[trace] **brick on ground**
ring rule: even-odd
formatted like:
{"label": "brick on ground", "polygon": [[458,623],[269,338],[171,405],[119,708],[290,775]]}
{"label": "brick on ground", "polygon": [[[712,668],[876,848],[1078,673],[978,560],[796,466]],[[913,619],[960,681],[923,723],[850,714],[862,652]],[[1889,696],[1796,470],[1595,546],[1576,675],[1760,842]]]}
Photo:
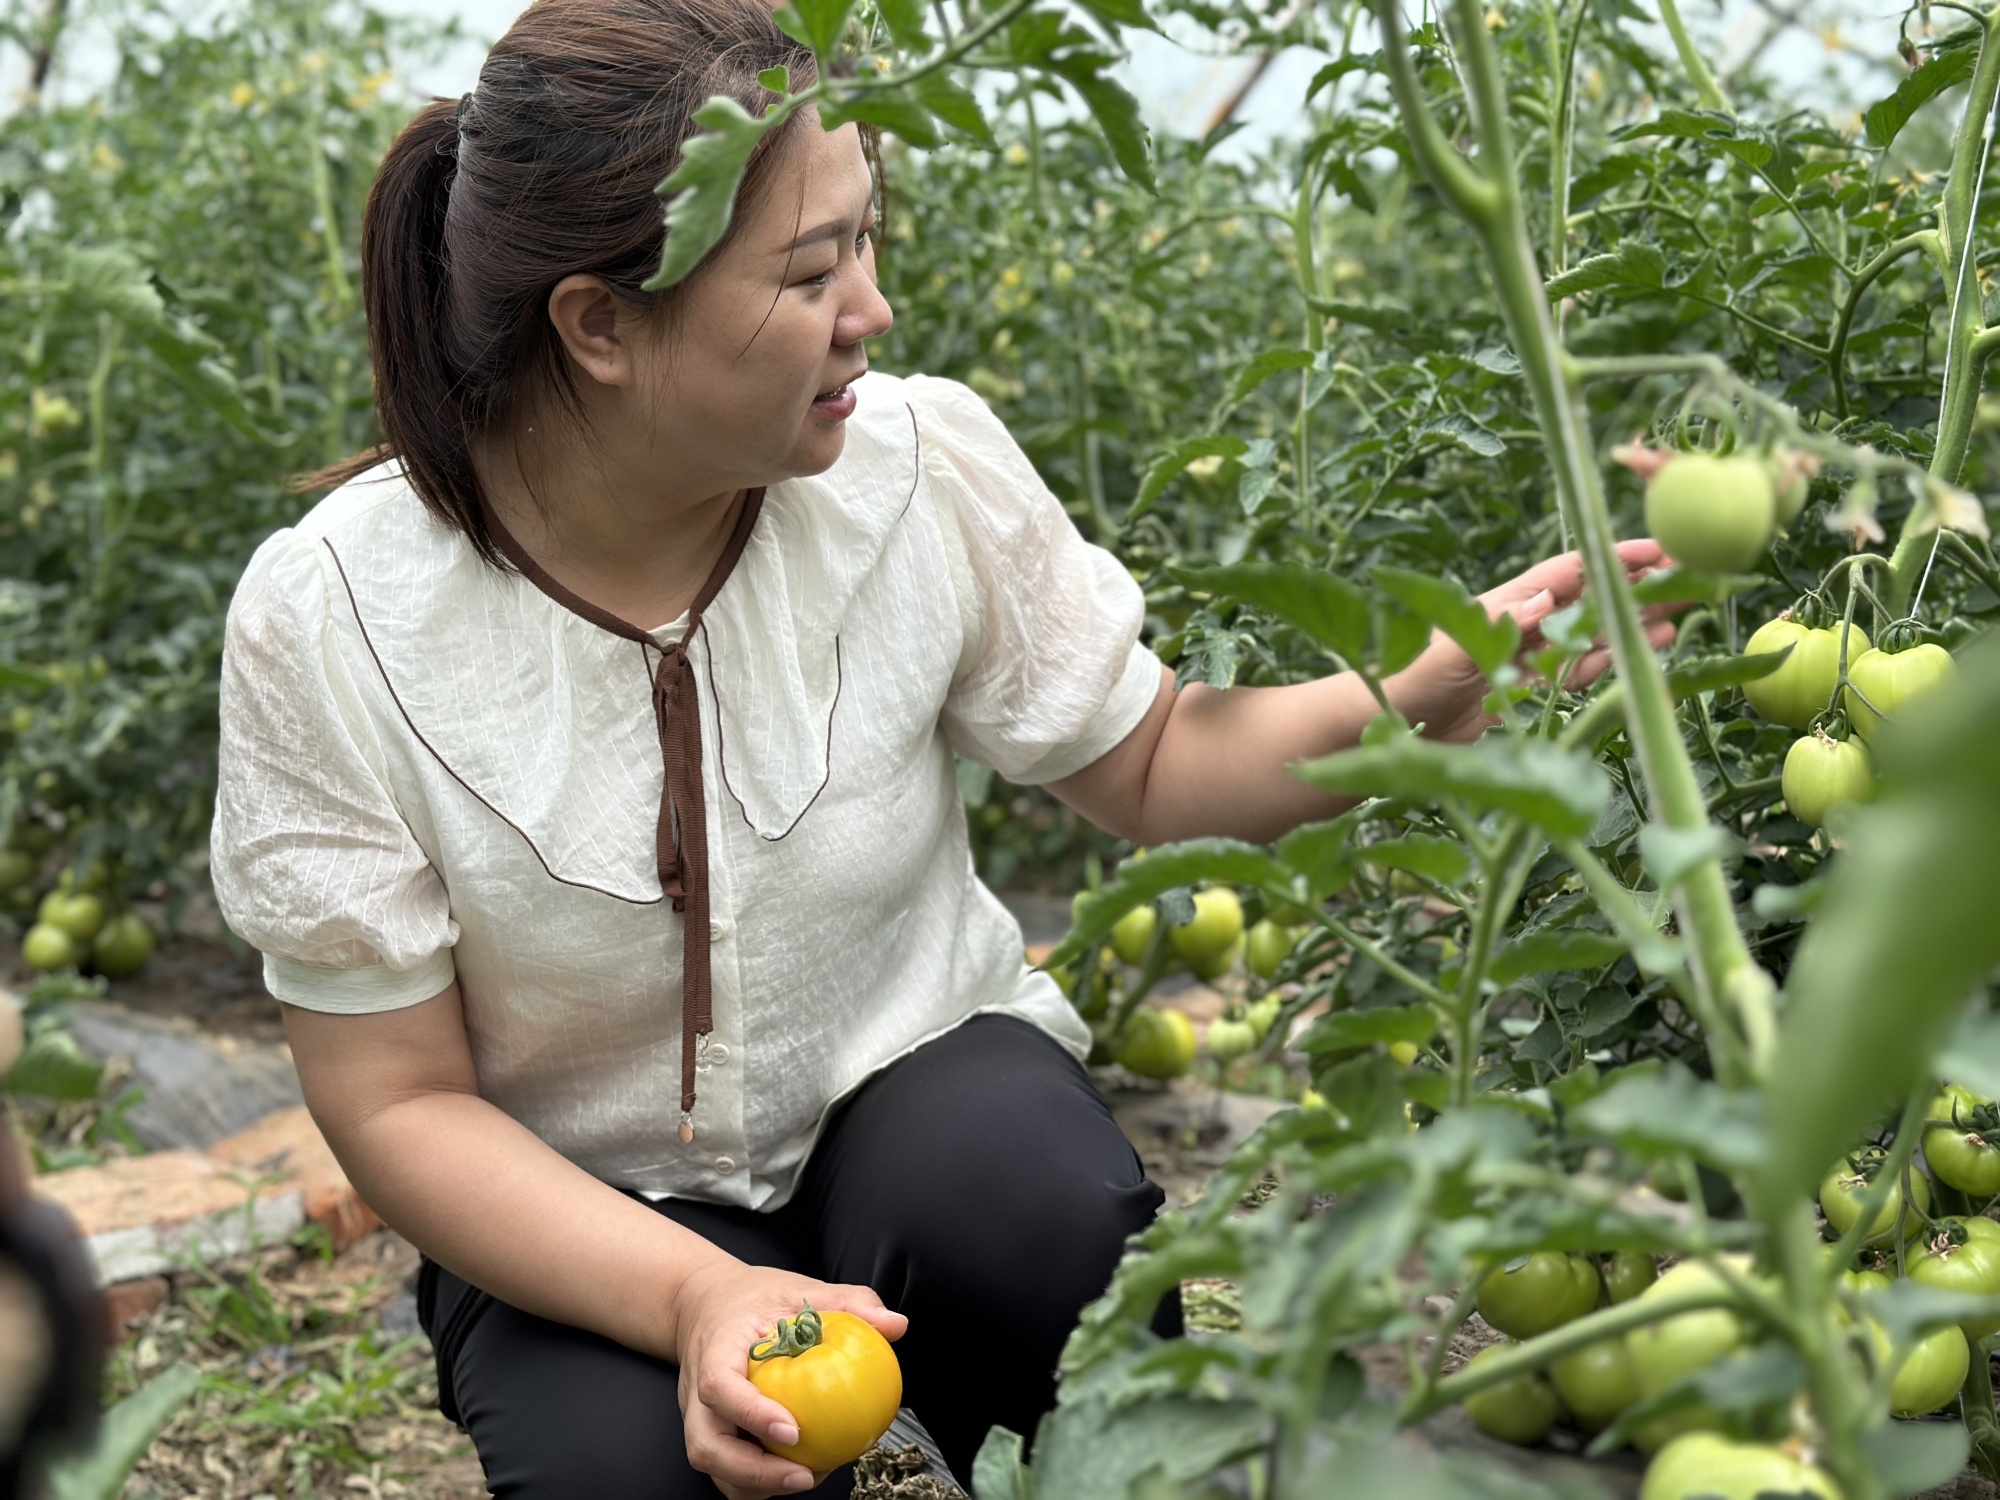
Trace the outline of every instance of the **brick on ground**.
{"label": "brick on ground", "polygon": [[354,1193],[304,1108],[282,1109],[203,1152],[184,1149],[160,1151],[99,1166],[70,1169],[36,1179],[32,1191],[57,1202],[76,1220],[100,1284],[108,1287],[171,1274],[193,1262],[222,1260],[246,1254],[257,1244],[282,1241],[307,1221],[321,1224],[339,1247],[380,1224]]}

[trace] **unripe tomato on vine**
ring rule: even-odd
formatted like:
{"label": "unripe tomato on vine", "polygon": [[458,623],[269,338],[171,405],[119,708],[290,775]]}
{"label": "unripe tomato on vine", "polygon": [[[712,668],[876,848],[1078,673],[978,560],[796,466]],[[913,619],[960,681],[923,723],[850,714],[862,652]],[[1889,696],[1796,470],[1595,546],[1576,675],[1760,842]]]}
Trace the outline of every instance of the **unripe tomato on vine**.
{"label": "unripe tomato on vine", "polygon": [[1849,690],[1843,694],[1844,707],[1857,734],[1872,741],[1886,719],[1893,719],[1913,701],[1947,683],[1956,670],[1949,652],[1929,641],[1891,652],[1886,645],[1863,654],[1849,665]]}
{"label": "unripe tomato on vine", "polygon": [[1759,459],[1746,456],[1724,456],[1696,452],[1671,455],[1646,486],[1645,513],[1649,533],[1674,560],[1706,572],[1739,572],[1754,565],[1768,546],[1778,521],[1771,473]]}
{"label": "unripe tomato on vine", "polygon": [[[1838,1163],[1819,1187],[1819,1203],[1829,1223],[1837,1235],[1845,1235],[1859,1220],[1862,1209],[1861,1201],[1869,1192],[1881,1160]],[[1932,1201],[1927,1178],[1919,1171],[1910,1172],[1911,1212],[1903,1214],[1903,1184],[1900,1179],[1891,1186],[1887,1199],[1872,1220],[1863,1243],[1873,1248],[1892,1244],[1899,1219],[1903,1222],[1905,1239],[1914,1238],[1922,1229]]]}
{"label": "unripe tomato on vine", "polygon": [[1141,1005],[1127,1021],[1115,1055],[1118,1062],[1134,1074],[1157,1079],[1170,1079],[1185,1074],[1192,1064],[1198,1048],[1192,1024],[1182,1011]]}
{"label": "unripe tomato on vine", "polygon": [[1496,1330],[1513,1338],[1532,1338],[1589,1313],[1598,1305],[1600,1286],[1597,1268],[1585,1257],[1545,1250],[1495,1268],[1480,1282],[1475,1303],[1482,1318]]}
{"label": "unripe tomato on vine", "polygon": [[[1983,1297],[2000,1295],[2000,1223],[1983,1217],[1937,1219],[1927,1229],[1922,1253],[1908,1263],[1907,1274],[1911,1281],[1945,1290]],[[1959,1325],[1969,1340],[1983,1340],[2000,1331],[2000,1316],[1969,1318]]]}
{"label": "unripe tomato on vine", "polygon": [[[1794,618],[1780,617],[1761,626],[1747,641],[1744,654],[1755,655],[1790,649],[1790,654],[1771,674],[1742,686],[1746,700],[1764,719],[1803,731],[1830,707],[1839,678],[1841,631],[1838,623],[1832,628],[1812,628]],[[1847,656],[1850,666],[1872,648],[1867,634],[1857,626],[1848,630]]]}
{"label": "unripe tomato on vine", "polygon": [[1786,805],[1794,817],[1812,827],[1823,827],[1835,806],[1866,801],[1873,793],[1874,775],[1868,753],[1857,739],[1837,740],[1817,731],[1794,742],[1784,762],[1780,783]]}
{"label": "unripe tomato on vine", "polygon": [[1244,929],[1242,904],[1235,891],[1226,887],[1212,887],[1195,893],[1192,899],[1195,910],[1192,920],[1169,929],[1169,942],[1176,956],[1199,973],[1204,965],[1214,965],[1241,939]]}
{"label": "unripe tomato on vine", "polygon": [[[1528,1372],[1491,1385],[1467,1397],[1463,1403],[1468,1417],[1481,1432],[1506,1442],[1522,1445],[1538,1442],[1554,1426],[1562,1410],[1551,1384],[1540,1374]],[[1467,1365],[1470,1371],[1506,1353],[1508,1346],[1496,1345],[1480,1350]]]}
{"label": "unripe tomato on vine", "polygon": [[1948,1085],[1931,1101],[1928,1119],[1951,1123],[1927,1127],[1920,1142],[1927,1165],[1940,1182],[1978,1199],[2000,1194],[2000,1148],[1989,1143],[1988,1134],[2000,1135],[2000,1115],[1992,1103],[1957,1085]]}

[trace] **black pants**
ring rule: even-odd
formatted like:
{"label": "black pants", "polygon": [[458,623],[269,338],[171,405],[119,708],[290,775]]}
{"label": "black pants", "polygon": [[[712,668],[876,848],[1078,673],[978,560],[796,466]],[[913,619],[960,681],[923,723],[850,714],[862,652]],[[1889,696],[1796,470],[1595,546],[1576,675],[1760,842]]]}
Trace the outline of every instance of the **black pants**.
{"label": "black pants", "polygon": [[[1104,1290],[1128,1236],[1146,1227],[1164,1201],[1083,1068],[1044,1033],[1012,1017],[978,1016],[871,1078],[830,1120],[788,1205],[770,1214],[687,1201],[657,1203],[657,1210],[748,1263],[785,1268],[826,1281],[867,1285],[911,1322],[895,1347],[904,1375],[904,1402],[932,1434],[962,1482],[988,1429],[997,1423],[1029,1437],[1054,1398],[1054,1366],[1082,1307]],[[496,1500],[705,1500],[720,1492],[688,1463],[677,1397],[677,1368],[597,1335],[520,1312],[425,1261],[419,1314],[436,1347],[441,1407],[469,1430]],[[1160,1333],[1179,1333],[1179,1301],[1170,1298],[1154,1321]],[[850,1468],[830,1477],[814,1495],[848,1496]]]}

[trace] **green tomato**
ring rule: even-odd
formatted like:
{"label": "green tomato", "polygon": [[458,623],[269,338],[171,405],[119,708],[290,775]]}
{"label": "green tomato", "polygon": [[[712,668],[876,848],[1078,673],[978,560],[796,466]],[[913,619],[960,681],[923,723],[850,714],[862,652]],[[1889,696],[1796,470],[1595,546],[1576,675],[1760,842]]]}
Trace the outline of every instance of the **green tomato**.
{"label": "green tomato", "polygon": [[1958,1128],[1937,1127],[1926,1129],[1922,1138],[1923,1155],[1932,1175],[1945,1184],[1978,1199],[2000,1194],[2000,1147],[1989,1145],[1980,1132],[1992,1117],[1983,1114],[1993,1104],[1956,1085],[1946,1086],[1932,1101],[1928,1119],[1956,1121]]}
{"label": "green tomato", "polygon": [[1736,1442],[1712,1433],[1697,1432],[1678,1437],[1658,1452],[1647,1469],[1639,1500],[1755,1500],[1763,1494],[1812,1495],[1824,1500],[1843,1500],[1842,1493],[1828,1474],[1773,1445]]}
{"label": "green tomato", "polygon": [[1932,691],[1955,675],[1956,667],[1948,651],[1933,643],[1924,643],[1893,654],[1874,649],[1849,662],[1850,691],[1842,696],[1853,729],[1865,739],[1873,740],[1886,718],[1893,719],[1914,700]]}
{"label": "green tomato", "polygon": [[1646,523],[1652,536],[1675,561],[1705,572],[1741,571],[1754,565],[1765,551],[1777,526],[1776,503],[1770,472],[1755,457],[1721,457],[1697,452],[1674,455],[1647,483],[1645,502]]}
{"label": "green tomato", "polygon": [[1169,1079],[1187,1074],[1196,1054],[1197,1043],[1191,1022],[1182,1011],[1141,1005],[1128,1020],[1116,1053],[1116,1060],[1130,1071],[1144,1077]]}
{"label": "green tomato", "polygon": [[38,923],[30,927],[23,940],[22,955],[29,968],[38,972],[51,972],[76,966],[80,957],[79,945],[71,933],[60,927],[45,923]]}
{"label": "green tomato", "polygon": [[1774,494],[1774,509],[1780,527],[1789,527],[1801,513],[1809,497],[1812,477],[1818,467],[1817,460],[1792,450],[1781,448],[1770,452],[1765,458],[1771,469]]}
{"label": "green tomato", "polygon": [[1610,1338],[1584,1347],[1553,1362],[1549,1372],[1557,1393],[1580,1427],[1591,1434],[1605,1429],[1639,1397],[1629,1353],[1622,1339]]}
{"label": "green tomato", "polygon": [[1275,994],[1268,994],[1245,1008],[1245,1018],[1255,1031],[1258,1043],[1261,1044],[1277,1020],[1283,1008],[1283,999]]}
{"label": "green tomato", "polygon": [[1300,935],[1297,930],[1285,927],[1267,917],[1251,927],[1247,940],[1247,966],[1253,975],[1266,981],[1274,979],[1285,961],[1296,948]]}
{"label": "green tomato", "polygon": [[1482,1281],[1477,1293],[1477,1308],[1482,1318],[1499,1332],[1518,1339],[1531,1338],[1579,1318],[1597,1308],[1600,1288],[1596,1268],[1588,1258],[1556,1252],[1535,1252],[1519,1264],[1499,1266]]}
{"label": "green tomato", "polygon": [[1651,1253],[1635,1250],[1618,1251],[1607,1258],[1603,1267],[1604,1283],[1611,1302],[1617,1304],[1629,1301],[1640,1295],[1658,1279],[1657,1265]]}
{"label": "green tomato", "polygon": [[1224,1017],[1209,1024],[1205,1039],[1206,1048],[1212,1057],[1224,1064],[1255,1050],[1260,1040],[1255,1027],[1247,1018],[1234,1020]]}
{"label": "green tomato", "polygon": [[1169,928],[1169,941],[1175,955],[1197,972],[1221,959],[1242,936],[1244,926],[1241,902],[1234,890],[1224,887],[1214,887],[1194,893],[1195,914],[1192,921]]}
{"label": "green tomato", "polygon": [[1948,1405],[1959,1393],[1970,1367],[1970,1351],[1965,1334],[1956,1326],[1936,1330],[1919,1341],[1897,1368],[1892,1379],[1889,1404],[1892,1416],[1907,1418],[1927,1415]]}
{"label": "green tomato", "polygon": [[1866,801],[1873,794],[1874,774],[1868,753],[1857,738],[1839,742],[1823,735],[1810,735],[1795,741],[1785,759],[1780,783],[1787,808],[1800,822],[1822,828],[1835,806]]}
{"label": "green tomato", "polygon": [[1223,953],[1206,960],[1189,962],[1191,970],[1204,981],[1213,981],[1230,972],[1242,958],[1245,946],[1244,938],[1240,934]]}
{"label": "green tomato", "polygon": [[[1906,1266],[1909,1280],[1945,1290],[1981,1296],[2000,1295],[2000,1224],[1982,1217],[1941,1219],[1932,1224],[1922,1252]],[[1973,1318],[1960,1325],[1966,1337],[1979,1342],[2000,1331],[2000,1317]]]}
{"label": "green tomato", "polygon": [[[1868,1193],[1874,1176],[1871,1171],[1853,1169],[1843,1161],[1820,1183],[1819,1203],[1835,1233],[1844,1236],[1860,1218],[1861,1200]],[[1891,1188],[1888,1198],[1873,1220],[1863,1244],[1878,1248],[1892,1244],[1903,1203],[1903,1184],[1899,1181]],[[1927,1177],[1914,1169],[1910,1175],[1913,1211],[1903,1218],[1905,1240],[1920,1232],[1932,1202]]]}
{"label": "green tomato", "polygon": [[[1809,729],[1814,718],[1829,708],[1839,681],[1840,629],[1811,629],[1794,620],[1782,618],[1767,622],[1751,636],[1745,648],[1746,656],[1775,652],[1791,646],[1791,653],[1775,671],[1742,687],[1747,701],[1765,719],[1799,730]],[[1848,659],[1851,665],[1872,648],[1866,633],[1857,626],[1849,630]]]}
{"label": "green tomato", "polygon": [[[1511,1443],[1525,1445],[1540,1441],[1554,1425],[1560,1415],[1560,1404],[1553,1389],[1540,1374],[1520,1375],[1481,1390],[1466,1398],[1464,1404],[1468,1417],[1483,1434]],[[1497,1345],[1480,1350],[1466,1367],[1469,1371],[1503,1353],[1506,1347]]]}
{"label": "green tomato", "polygon": [[152,955],[155,937],[144,921],[131,911],[125,911],[108,920],[92,944],[92,962],[99,973],[111,978],[123,978],[138,973]]}
{"label": "green tomato", "polygon": [[1111,932],[1111,947],[1119,959],[1127,965],[1136,966],[1142,963],[1158,924],[1157,910],[1148,904],[1133,909],[1118,920]]}
{"label": "green tomato", "polygon": [[43,899],[38,914],[42,923],[61,928],[80,943],[88,943],[97,936],[105,921],[104,903],[98,896],[88,893],[70,894],[58,889]]}
{"label": "green tomato", "polygon": [[[1634,1330],[1625,1337],[1640,1395],[1647,1400],[1660,1395],[1685,1377],[1706,1368],[1741,1346],[1745,1330],[1737,1314],[1723,1307],[1686,1312]],[[1671,1293],[1721,1287],[1725,1281],[1711,1265],[1692,1261],[1674,1266],[1640,1296],[1639,1302]],[[1698,1407],[1671,1414],[1638,1434],[1640,1446],[1649,1448],[1684,1431],[1714,1424],[1714,1413]]]}
{"label": "green tomato", "polygon": [[1400,1065],[1407,1068],[1414,1065],[1421,1054],[1417,1044],[1406,1039],[1392,1042],[1388,1045],[1388,1052],[1391,1058]]}

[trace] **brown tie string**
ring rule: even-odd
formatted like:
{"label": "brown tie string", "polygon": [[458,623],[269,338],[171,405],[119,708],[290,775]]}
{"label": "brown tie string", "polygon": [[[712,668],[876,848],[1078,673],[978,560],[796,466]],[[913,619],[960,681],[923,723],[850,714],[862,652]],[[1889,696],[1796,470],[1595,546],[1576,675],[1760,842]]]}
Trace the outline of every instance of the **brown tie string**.
{"label": "brown tie string", "polygon": [[687,627],[680,640],[663,648],[647,632],[573,594],[528,555],[488,510],[487,523],[497,546],[537,588],[576,614],[603,629],[660,653],[651,688],[663,769],[663,787],[656,828],[656,861],[664,897],[683,918],[683,980],[680,1012],[681,1068],[679,1139],[693,1142],[697,1063],[702,1040],[713,1030],[709,874],[699,692],[688,649],[704,614],[741,557],[762,506],[763,489],[748,492],[723,551],[689,608]]}

